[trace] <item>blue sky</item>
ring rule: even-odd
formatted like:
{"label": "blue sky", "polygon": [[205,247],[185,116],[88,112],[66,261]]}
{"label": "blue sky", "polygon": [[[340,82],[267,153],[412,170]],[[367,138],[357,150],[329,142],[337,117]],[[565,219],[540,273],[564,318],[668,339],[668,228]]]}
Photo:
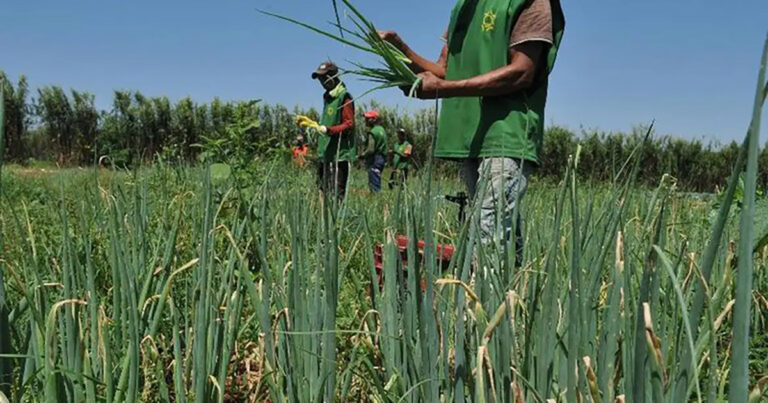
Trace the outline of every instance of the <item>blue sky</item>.
{"label": "blue sky", "polygon": [[[113,89],[135,89],[152,96],[165,95],[175,99],[188,95],[202,103],[218,96],[225,100],[261,98],[271,103],[306,106],[319,104],[319,88],[308,76],[320,61],[329,57],[343,64],[345,60],[366,60],[361,54],[303,29],[256,13],[258,7],[318,24],[334,19],[330,0],[123,1],[93,0],[5,0],[0,12],[0,67],[14,79],[22,73],[28,76],[33,87],[49,84],[95,92],[99,107],[109,108]],[[547,121],[577,129],[626,130],[655,118],[659,133],[724,142],[743,137],[749,121],[761,49],[768,30],[768,2],[761,0],[716,1],[710,0],[654,0],[632,1],[563,0],[568,26],[558,64],[552,78]],[[429,57],[436,57],[441,47],[440,37],[454,2],[433,0],[356,0],[356,4],[381,28],[396,29],[411,46]],[[407,108],[427,107],[432,104],[404,99],[398,91],[388,90],[371,96],[385,104]],[[366,84],[350,81],[353,92],[360,93],[368,88]]]}

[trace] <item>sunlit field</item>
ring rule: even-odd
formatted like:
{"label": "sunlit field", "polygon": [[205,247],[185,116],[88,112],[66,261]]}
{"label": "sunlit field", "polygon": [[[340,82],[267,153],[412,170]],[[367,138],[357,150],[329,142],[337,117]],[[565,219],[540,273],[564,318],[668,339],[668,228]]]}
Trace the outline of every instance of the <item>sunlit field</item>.
{"label": "sunlit field", "polygon": [[[275,161],[246,181],[208,176],[205,168],[157,166],[136,171],[5,167],[3,181],[4,300],[9,308],[2,336],[12,347],[7,375],[11,401],[51,398],[72,401],[320,401],[324,400],[377,401],[504,400],[504,395],[567,401],[576,392],[586,399],[607,401],[632,393],[658,397],[681,393],[685,400],[724,398],[728,382],[736,271],[738,199],[720,238],[712,234],[725,193],[708,201],[692,200],[676,192],[673,178],[665,177],[656,190],[633,186],[630,172],[614,185],[581,185],[569,174],[560,184],[534,180],[523,204],[525,259],[516,269],[511,254],[494,247],[468,252],[477,239],[476,226],[458,224],[458,207],[442,197],[463,190],[456,177],[414,177],[404,189],[369,194],[364,171],[355,170],[345,204],[327,203],[316,189],[314,173]],[[766,252],[764,243],[755,249],[754,313],[747,320],[753,335],[750,358],[751,386],[768,367]],[[429,250],[421,261],[412,247],[405,265],[392,239],[398,234],[457,247],[446,270]],[[384,243],[383,280],[379,283],[373,256],[375,243]],[[691,313],[702,294],[706,303],[696,317]],[[717,252],[709,265],[703,260],[709,247]],[[765,234],[766,214],[756,228]],[[708,267],[708,288],[700,287]]]}

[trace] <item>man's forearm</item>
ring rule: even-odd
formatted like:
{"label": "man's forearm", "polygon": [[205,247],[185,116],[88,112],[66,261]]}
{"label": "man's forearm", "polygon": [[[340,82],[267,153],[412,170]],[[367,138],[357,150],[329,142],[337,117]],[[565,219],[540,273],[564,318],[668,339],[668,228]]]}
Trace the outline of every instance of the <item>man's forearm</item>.
{"label": "man's forearm", "polygon": [[526,90],[532,86],[534,80],[534,76],[529,70],[516,68],[514,65],[509,65],[490,72],[464,80],[450,81],[444,81],[444,84],[438,90],[437,95],[441,98],[498,96],[507,95]]}
{"label": "man's forearm", "polygon": [[335,126],[331,126],[327,127],[327,131],[328,135],[335,136],[344,134],[349,131],[351,131],[354,127],[354,121],[351,119],[344,119],[341,124]]}
{"label": "man's forearm", "polygon": [[425,58],[414,51],[405,43],[400,43],[399,46],[407,58],[411,60],[410,67],[416,74],[428,71],[441,78],[445,78],[445,67],[438,62],[434,62]]}
{"label": "man's forearm", "polygon": [[344,105],[342,112],[342,121],[339,125],[331,126],[327,128],[329,135],[334,136],[341,135],[354,129],[354,108],[353,103],[349,102]]}
{"label": "man's forearm", "polygon": [[427,73],[421,74],[422,84],[418,96],[425,99],[460,97],[487,97],[508,95],[527,90],[533,86],[542,62],[545,46],[539,42],[528,42],[516,46],[511,53],[511,60],[509,64],[486,73],[462,80],[448,81]]}

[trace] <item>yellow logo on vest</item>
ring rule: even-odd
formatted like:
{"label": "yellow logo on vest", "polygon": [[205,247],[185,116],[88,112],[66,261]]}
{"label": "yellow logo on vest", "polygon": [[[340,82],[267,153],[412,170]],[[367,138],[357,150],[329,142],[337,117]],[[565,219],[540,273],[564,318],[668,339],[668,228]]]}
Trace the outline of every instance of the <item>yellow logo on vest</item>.
{"label": "yellow logo on vest", "polygon": [[483,32],[489,32],[494,31],[497,18],[497,13],[492,11],[487,11],[489,12],[485,12],[483,20],[482,27]]}
{"label": "yellow logo on vest", "polygon": [[335,108],[334,108],[331,106],[329,106],[326,112],[328,116],[334,116],[335,112]]}

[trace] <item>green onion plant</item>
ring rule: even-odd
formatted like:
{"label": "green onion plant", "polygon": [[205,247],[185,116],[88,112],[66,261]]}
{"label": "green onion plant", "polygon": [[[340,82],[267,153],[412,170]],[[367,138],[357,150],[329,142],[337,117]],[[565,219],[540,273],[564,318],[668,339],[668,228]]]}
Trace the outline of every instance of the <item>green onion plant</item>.
{"label": "green onion plant", "polygon": [[380,66],[366,66],[352,61],[353,68],[344,71],[377,85],[371,91],[388,88],[397,87],[409,88],[411,97],[420,85],[420,79],[410,68],[411,61],[398,49],[392,44],[381,39],[378,31],[372,22],[368,19],[348,0],[341,0],[350,11],[349,19],[354,26],[351,30],[343,26],[339,17],[335,0],[334,4],[337,20],[336,26],[340,31],[338,35],[295,19],[259,9],[261,13],[298,25],[335,40],[354,49],[369,53],[378,56]]}

